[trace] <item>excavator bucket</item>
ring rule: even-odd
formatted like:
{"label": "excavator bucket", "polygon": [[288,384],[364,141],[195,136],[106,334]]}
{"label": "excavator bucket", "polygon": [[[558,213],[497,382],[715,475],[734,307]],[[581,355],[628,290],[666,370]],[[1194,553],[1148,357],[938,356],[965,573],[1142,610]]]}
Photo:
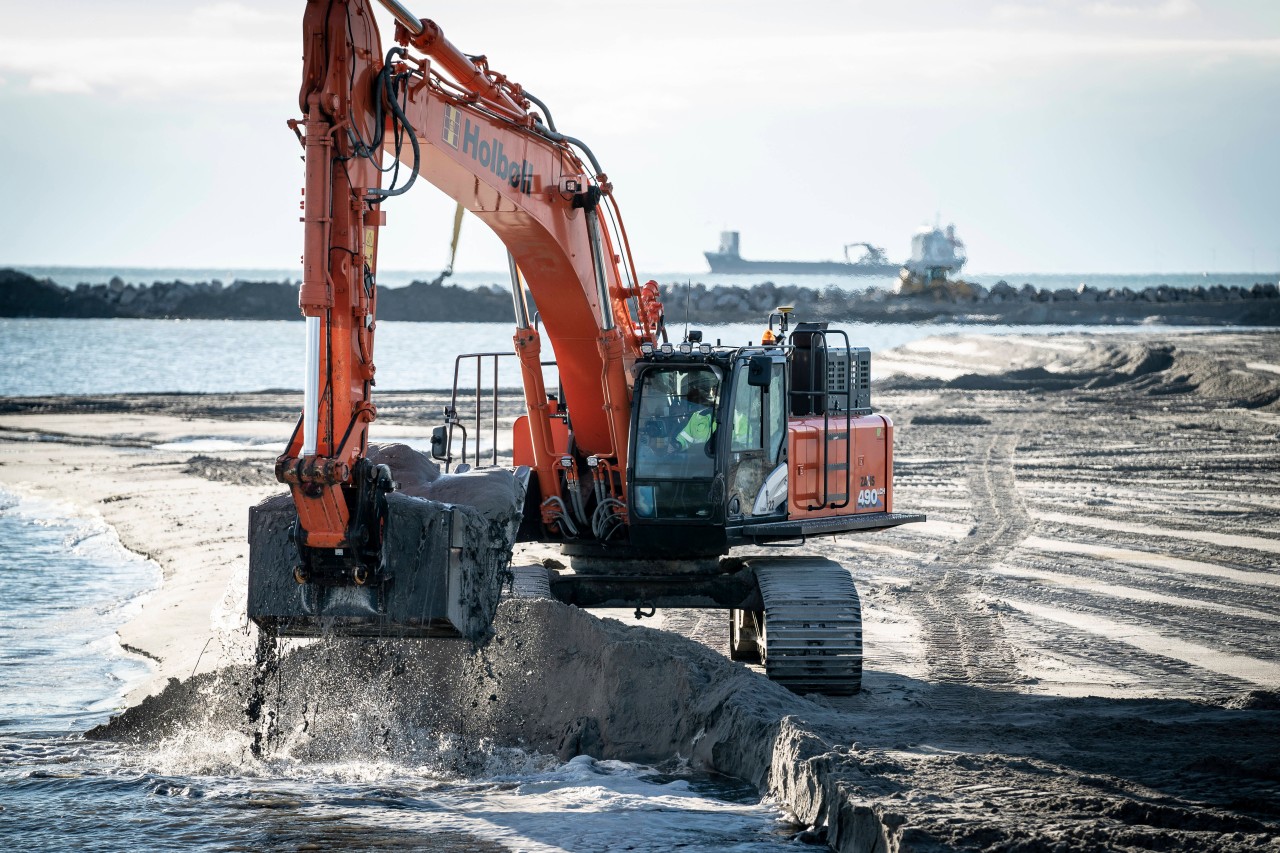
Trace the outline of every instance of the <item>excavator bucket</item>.
{"label": "excavator bucket", "polygon": [[247,615],[265,631],[279,636],[454,637],[481,643],[489,636],[520,520],[528,469],[487,469],[440,477],[431,490],[446,501],[393,492],[387,495],[380,556],[377,566],[362,584],[310,581],[300,569],[302,562],[293,531],[298,516],[290,494],[275,496],[250,509],[249,525],[250,560]]}

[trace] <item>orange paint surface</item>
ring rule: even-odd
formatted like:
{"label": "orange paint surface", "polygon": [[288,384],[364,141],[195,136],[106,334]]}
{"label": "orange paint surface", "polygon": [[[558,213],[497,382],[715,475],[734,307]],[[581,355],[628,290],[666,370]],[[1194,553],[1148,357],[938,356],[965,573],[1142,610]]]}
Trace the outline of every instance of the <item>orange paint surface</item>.
{"label": "orange paint surface", "polygon": [[819,518],[863,513],[892,511],[892,421],[884,415],[870,415],[851,419],[852,442],[843,437],[845,422],[843,417],[832,417],[826,426],[832,437],[825,441],[824,420],[821,416],[791,417],[788,423],[788,450],[789,514],[794,518]]}

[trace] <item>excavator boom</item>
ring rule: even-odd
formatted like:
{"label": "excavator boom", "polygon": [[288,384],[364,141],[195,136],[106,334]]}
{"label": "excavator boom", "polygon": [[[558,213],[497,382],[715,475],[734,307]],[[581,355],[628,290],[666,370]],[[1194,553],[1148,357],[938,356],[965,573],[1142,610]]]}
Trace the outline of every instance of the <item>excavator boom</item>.
{"label": "excavator boom", "polygon": [[[311,0],[304,17],[304,79],[298,102],[306,118],[294,123],[306,151],[304,275],[299,302],[308,327],[307,392],[301,429],[277,464],[277,477],[290,485],[300,514],[300,541],[308,547],[335,548],[349,545],[362,520],[352,518],[343,492],[353,488],[357,462],[367,454],[367,428],[377,415],[372,401],[378,234],[386,219],[385,208],[421,176],[483,221],[503,240],[518,271],[516,304],[523,303],[522,282],[540,308],[546,332],[555,341],[561,383],[566,396],[582,403],[573,427],[577,448],[624,473],[628,440],[629,368],[644,341],[653,342],[659,307],[655,289],[637,288],[629,255],[601,221],[605,208],[620,222],[605,174],[588,169],[569,140],[545,126],[522,88],[452,45],[433,21],[414,21],[399,3],[384,3],[395,13],[397,45],[384,55],[372,11],[364,0]],[[526,312],[518,319],[515,346],[522,360],[535,469],[543,498],[556,498],[561,491],[540,364],[540,335]],[[387,172],[401,178],[399,186],[381,187]]]}

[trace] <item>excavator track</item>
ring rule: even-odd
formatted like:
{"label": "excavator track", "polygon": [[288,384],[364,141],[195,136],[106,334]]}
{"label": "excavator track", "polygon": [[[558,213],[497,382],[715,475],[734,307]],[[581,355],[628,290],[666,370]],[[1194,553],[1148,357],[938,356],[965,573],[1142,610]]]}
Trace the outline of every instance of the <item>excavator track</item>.
{"label": "excavator track", "polygon": [[550,586],[550,579],[548,570],[542,565],[510,566],[512,577],[509,591],[503,596],[509,598],[542,598],[549,599],[553,598]]}
{"label": "excavator track", "polygon": [[862,631],[860,601],[850,572],[838,563],[820,557],[786,557],[750,561],[758,580],[764,606],[763,624],[758,626],[757,644],[768,677],[796,693],[815,693],[838,696],[855,694],[860,690],[862,666]]}

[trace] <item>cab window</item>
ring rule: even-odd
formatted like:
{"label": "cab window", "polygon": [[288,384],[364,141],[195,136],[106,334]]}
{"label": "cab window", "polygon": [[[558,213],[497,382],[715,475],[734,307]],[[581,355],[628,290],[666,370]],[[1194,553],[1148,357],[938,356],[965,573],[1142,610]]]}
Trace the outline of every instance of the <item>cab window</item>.
{"label": "cab window", "polygon": [[720,395],[720,377],[710,367],[652,367],[643,374],[639,387],[635,468],[636,478],[711,478],[714,473],[714,457],[707,451],[718,428],[718,406]]}

